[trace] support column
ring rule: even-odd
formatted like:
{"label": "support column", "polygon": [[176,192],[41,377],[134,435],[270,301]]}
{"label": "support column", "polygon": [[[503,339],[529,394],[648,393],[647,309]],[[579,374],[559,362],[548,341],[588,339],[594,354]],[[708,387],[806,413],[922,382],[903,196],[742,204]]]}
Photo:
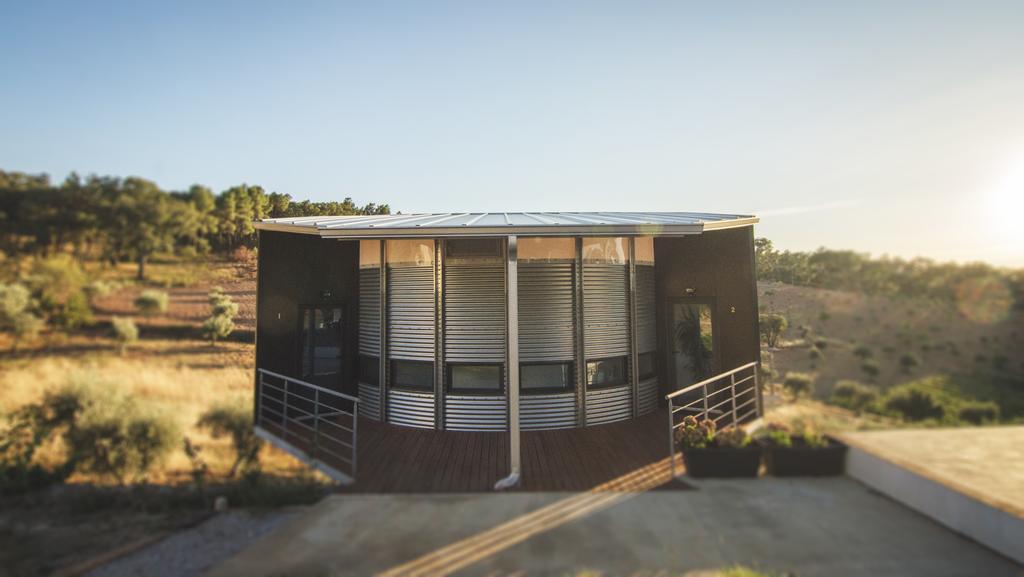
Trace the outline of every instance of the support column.
{"label": "support column", "polygon": [[635,418],[639,416],[639,384],[638,361],[637,324],[637,299],[636,276],[636,254],[635,237],[629,237],[629,263],[628,267],[629,275],[629,324],[630,346],[630,381],[631,387],[632,417]]}
{"label": "support column", "polygon": [[379,294],[380,301],[379,312],[379,341],[380,345],[379,356],[379,366],[378,379],[380,406],[380,418],[382,423],[388,422],[388,374],[387,343],[388,332],[387,327],[387,311],[388,307],[387,296],[387,265],[386,240],[381,239],[380,245]]}
{"label": "support column", "polygon": [[520,394],[519,361],[518,317],[518,252],[516,236],[509,236],[507,240],[506,261],[506,331],[507,351],[506,355],[509,416],[509,438],[510,472],[509,476],[498,481],[495,486],[496,490],[507,489],[519,484],[521,473],[519,392]]}

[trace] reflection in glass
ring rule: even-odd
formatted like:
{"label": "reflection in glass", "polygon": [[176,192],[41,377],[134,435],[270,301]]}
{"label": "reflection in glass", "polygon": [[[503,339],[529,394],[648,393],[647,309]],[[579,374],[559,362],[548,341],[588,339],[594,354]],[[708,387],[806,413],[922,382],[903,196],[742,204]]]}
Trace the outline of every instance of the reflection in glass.
{"label": "reflection in glass", "polygon": [[654,264],[654,237],[637,237],[634,239],[635,247],[635,256],[637,264],[643,264],[650,265]]}
{"label": "reflection in glass", "polygon": [[676,387],[680,388],[700,381],[712,376],[713,364],[713,342],[711,305],[699,303],[673,303],[672,312],[673,342],[673,355],[676,380]]}
{"label": "reflection in glass", "polygon": [[386,252],[388,265],[405,265],[428,266],[433,264],[434,260],[434,240],[387,240]]}
{"label": "reflection in glass", "polygon": [[520,369],[520,387],[523,392],[550,392],[554,393],[567,391],[572,388],[572,376],[571,363],[545,363],[543,364],[521,364]]}
{"label": "reflection in glass", "polygon": [[621,237],[590,237],[582,239],[582,257],[585,262],[613,264],[624,264],[628,262],[628,239]]}
{"label": "reflection in glass", "polygon": [[300,348],[302,353],[301,368],[302,378],[318,385],[329,386],[335,385],[342,369],[342,308],[307,308],[302,311],[302,329],[300,333]]}
{"label": "reflection in glass", "polygon": [[375,268],[380,266],[381,248],[379,240],[359,240],[360,260],[359,266],[362,268]]}
{"label": "reflection in glass", "polygon": [[575,259],[575,239],[569,238],[526,237],[518,239],[518,261],[570,261]]}
{"label": "reflection in glass", "polygon": [[626,381],[626,357],[615,357],[613,358],[588,360],[586,366],[586,376],[588,388],[597,388],[624,384]]}
{"label": "reflection in glass", "polygon": [[449,365],[449,385],[452,393],[465,392],[500,392],[502,388],[502,374],[501,365]]}
{"label": "reflection in glass", "polygon": [[391,367],[391,386],[398,388],[428,391],[433,391],[434,385],[434,368],[433,363],[428,362],[393,360]]}

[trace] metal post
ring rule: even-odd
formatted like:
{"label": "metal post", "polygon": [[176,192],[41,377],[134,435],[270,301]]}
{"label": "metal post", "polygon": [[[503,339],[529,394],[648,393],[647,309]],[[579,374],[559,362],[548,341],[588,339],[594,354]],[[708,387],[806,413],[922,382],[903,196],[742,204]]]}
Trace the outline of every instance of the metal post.
{"label": "metal post", "polygon": [[314,409],[313,442],[311,458],[316,461],[318,449],[318,442],[319,408],[320,404],[319,399],[319,389],[314,389]]}
{"label": "metal post", "polygon": [[521,475],[519,389],[520,382],[519,373],[518,305],[518,257],[517,236],[510,235],[507,242],[506,261],[506,275],[507,369],[508,379],[510,475],[496,483],[495,489],[505,489],[518,485]]}
{"label": "metal post", "polygon": [[708,399],[707,384],[702,385],[703,405],[703,419],[709,419],[709,410]]}
{"label": "metal post", "polygon": [[388,305],[387,298],[387,267],[386,240],[380,240],[379,304],[379,355],[378,379],[380,422],[387,422],[387,408],[388,404],[387,393],[387,370],[388,366],[387,357],[387,309]]}
{"label": "metal post", "polygon": [[264,386],[264,375],[262,369],[257,369],[257,385],[256,396],[254,400],[255,406],[255,412],[254,425],[259,426],[262,420],[262,398]]}
{"label": "metal post", "polygon": [[670,465],[672,478],[676,478],[675,457],[674,424],[674,411],[673,398],[668,398],[668,418],[669,426],[668,430],[669,434],[670,454]]}
{"label": "metal post", "polygon": [[763,417],[763,401],[760,380],[759,374],[760,372],[760,364],[758,363],[753,366],[754,377],[755,397],[755,401],[758,417]]}
{"label": "metal post", "polygon": [[738,426],[738,420],[736,400],[736,385],[735,372],[730,375],[730,390],[732,410],[733,426]]}
{"label": "metal post", "polygon": [[282,410],[282,432],[283,440],[287,440],[287,433],[288,429],[287,425],[288,419],[288,392],[289,388],[288,386],[289,382],[287,379],[283,379],[284,383],[283,389]]}
{"label": "metal post", "polygon": [[352,475],[353,481],[356,477],[357,471],[357,434],[359,413],[358,408],[359,399],[353,402],[352,417]]}
{"label": "metal post", "polygon": [[637,316],[636,262],[635,237],[629,237],[629,262],[628,266],[629,280],[629,319],[631,382],[632,417],[639,417],[639,375],[638,371]]}

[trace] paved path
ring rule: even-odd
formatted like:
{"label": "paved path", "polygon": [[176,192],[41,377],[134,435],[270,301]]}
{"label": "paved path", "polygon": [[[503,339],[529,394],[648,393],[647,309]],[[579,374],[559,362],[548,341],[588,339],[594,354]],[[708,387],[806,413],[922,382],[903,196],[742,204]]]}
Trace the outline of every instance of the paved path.
{"label": "paved path", "polygon": [[1024,426],[998,426],[994,427],[971,427],[944,429],[920,429],[853,432],[840,435],[845,442],[996,508],[1024,518]]}
{"label": "paved path", "polygon": [[586,568],[600,570],[605,575],[656,574],[697,574],[739,563],[775,572],[790,572],[801,577],[886,576],[1023,576],[1023,568],[846,478],[786,480],[767,478],[758,480],[699,482],[695,491],[409,495],[336,495],[313,507],[208,574],[213,576],[350,575],[511,575],[523,570],[528,575],[569,575]]}

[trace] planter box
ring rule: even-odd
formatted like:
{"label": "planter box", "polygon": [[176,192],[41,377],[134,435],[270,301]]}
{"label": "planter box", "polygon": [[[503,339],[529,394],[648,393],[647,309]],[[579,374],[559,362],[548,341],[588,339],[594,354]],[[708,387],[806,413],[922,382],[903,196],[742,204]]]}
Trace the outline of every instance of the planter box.
{"label": "planter box", "polygon": [[808,447],[802,443],[802,439],[794,438],[792,447],[787,448],[765,445],[765,461],[767,473],[779,477],[803,477],[834,476],[843,475],[845,468],[845,458],[847,446],[832,439],[828,439],[829,446],[821,448],[814,448]]}
{"label": "planter box", "polygon": [[686,471],[691,476],[697,478],[753,478],[757,477],[761,461],[762,448],[754,445],[743,448],[716,448],[690,449],[683,451],[683,455]]}

